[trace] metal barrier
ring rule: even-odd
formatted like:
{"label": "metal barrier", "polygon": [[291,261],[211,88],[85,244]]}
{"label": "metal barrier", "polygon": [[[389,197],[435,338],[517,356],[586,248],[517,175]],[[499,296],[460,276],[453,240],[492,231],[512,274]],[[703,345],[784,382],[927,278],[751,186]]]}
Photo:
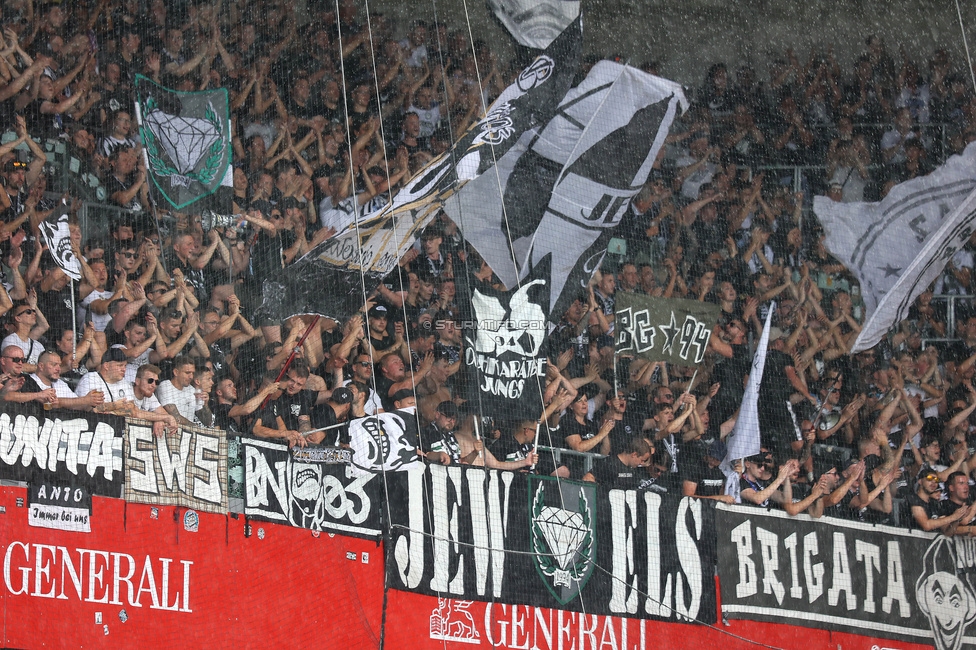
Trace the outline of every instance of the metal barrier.
{"label": "metal barrier", "polygon": [[605,458],[604,455],[587,452],[578,452],[573,450],[539,445],[538,450],[551,452],[557,466],[562,463],[562,456],[574,456],[582,458],[584,461],[585,472],[589,472],[592,468],[594,461]]}

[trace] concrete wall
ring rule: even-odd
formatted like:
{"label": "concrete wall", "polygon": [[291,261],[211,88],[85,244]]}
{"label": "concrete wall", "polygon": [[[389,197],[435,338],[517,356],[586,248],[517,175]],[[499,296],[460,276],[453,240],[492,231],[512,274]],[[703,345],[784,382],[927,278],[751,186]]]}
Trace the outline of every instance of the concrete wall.
{"label": "concrete wall", "polygon": [[[747,62],[755,66],[761,78],[766,79],[766,63],[792,45],[804,63],[812,48],[824,51],[829,44],[846,69],[863,50],[866,35],[881,34],[897,63],[899,44],[904,43],[911,56],[923,66],[936,46],[947,47],[960,71],[965,58],[955,1],[867,0],[691,0],[603,0],[596,2],[584,0],[584,35],[587,53],[615,53],[636,64],[652,60],[661,61],[664,75],[689,86],[699,86],[710,63],[724,61],[732,68]],[[435,16],[449,25],[466,29],[465,6],[475,38],[484,38],[506,56],[511,38],[490,16],[483,0],[412,0],[407,3],[385,0],[370,3],[370,10],[385,12],[404,33],[415,18],[433,21]],[[959,0],[969,40],[976,41],[976,4],[971,0]]]}

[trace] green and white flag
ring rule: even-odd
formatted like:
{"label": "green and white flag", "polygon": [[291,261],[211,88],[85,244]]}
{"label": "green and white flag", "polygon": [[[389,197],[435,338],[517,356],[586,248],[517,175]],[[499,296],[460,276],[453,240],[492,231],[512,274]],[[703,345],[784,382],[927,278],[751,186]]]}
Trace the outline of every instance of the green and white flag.
{"label": "green and white flag", "polygon": [[615,296],[615,350],[617,354],[632,354],[653,361],[665,361],[684,366],[694,366],[702,364],[712,331],[722,310],[719,306],[692,300],[656,298],[619,291]]}
{"label": "green and white flag", "polygon": [[181,209],[216,192],[221,185],[232,187],[232,144],[228,93],[224,88],[200,92],[183,92],[167,89],[138,74],[136,80],[136,113],[147,159],[147,171],[152,182],[151,187],[175,209]]}

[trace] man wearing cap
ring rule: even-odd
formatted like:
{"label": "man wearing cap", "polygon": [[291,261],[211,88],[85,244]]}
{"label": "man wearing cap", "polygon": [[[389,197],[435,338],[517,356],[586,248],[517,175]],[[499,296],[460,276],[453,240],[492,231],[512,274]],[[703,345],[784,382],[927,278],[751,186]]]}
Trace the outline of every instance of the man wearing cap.
{"label": "man wearing cap", "polygon": [[402,338],[398,341],[396,337],[388,331],[389,311],[385,305],[375,305],[368,310],[368,342],[372,349],[372,359],[379,360],[389,354],[399,352],[404,346]]}
{"label": "man wearing cap", "polygon": [[646,476],[646,472],[639,469],[649,467],[655,449],[648,440],[639,435],[631,438],[623,447],[620,452],[594,462],[593,468],[582,477],[584,481],[594,482],[604,487],[616,489],[638,489]]}
{"label": "man wearing cap", "polygon": [[102,358],[97,371],[86,373],[79,382],[75,392],[78,397],[84,397],[93,392],[101,392],[105,403],[133,400],[134,395],[133,386],[124,380],[127,362],[125,355],[119,348],[113,348],[106,351]]}
{"label": "man wearing cap", "polygon": [[453,258],[441,251],[441,245],[443,241],[443,230],[439,224],[431,224],[421,233],[421,253],[411,264],[410,268],[411,272],[428,276],[436,279],[442,276],[453,277],[454,272]]}
{"label": "man wearing cap", "polygon": [[[351,416],[363,417],[362,404],[355,401],[355,389],[347,387],[340,387],[335,389],[327,399],[325,403],[313,408],[311,420],[312,428],[317,429],[326,429],[308,435],[307,440],[312,443],[336,446],[348,446],[350,440],[347,426],[335,426],[348,422]],[[354,409],[360,413],[353,413]]]}
{"label": "man wearing cap", "polygon": [[703,460],[690,459],[680,465],[680,476],[682,483],[682,495],[692,497],[719,501],[732,505],[735,501],[733,496],[724,494],[725,476],[719,467],[726,454],[726,445],[719,439],[707,446],[697,444],[704,452]]}
{"label": "man wearing cap", "polygon": [[795,460],[790,460],[780,466],[777,476],[774,480],[770,481],[771,475],[765,464],[766,458],[762,453],[746,458],[744,462],[744,471],[740,478],[740,497],[743,504],[754,505],[768,509],[770,501],[781,505],[784,501],[784,496],[780,489],[791,473],[798,469],[799,463]]}
{"label": "man wearing cap", "polygon": [[428,462],[446,465],[465,463],[470,464],[477,456],[477,451],[473,452],[462,458],[460,445],[455,434],[459,413],[456,405],[450,401],[443,401],[437,407],[434,421],[421,431],[421,445]]}
{"label": "man wearing cap", "polygon": [[963,522],[967,524],[976,516],[976,504],[967,506],[960,505],[954,511],[947,515],[941,516],[944,511],[940,505],[940,492],[939,475],[930,470],[919,475],[918,485],[915,491],[909,494],[907,499],[911,514],[911,519],[917,527],[926,532],[937,531],[944,532],[957,522]]}

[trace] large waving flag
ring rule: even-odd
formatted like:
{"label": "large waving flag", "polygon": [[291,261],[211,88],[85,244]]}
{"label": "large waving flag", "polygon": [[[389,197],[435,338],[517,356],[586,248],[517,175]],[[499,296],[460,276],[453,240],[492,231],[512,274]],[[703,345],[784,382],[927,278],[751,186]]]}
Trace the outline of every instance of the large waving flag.
{"label": "large waving flag", "polygon": [[[261,313],[275,320],[299,313],[314,313],[342,319],[350,313],[350,304],[357,301],[361,306],[363,285],[368,293],[386,275],[395,269],[401,257],[412,247],[417,235],[439,212],[447,199],[472,179],[495,176],[486,172],[532,128],[549,123],[570,86],[578,68],[582,49],[581,19],[577,18],[552,44],[521,72],[515,83],[505,89],[483,117],[462,134],[451,149],[426,165],[394,197],[392,202],[374,214],[361,218],[344,231],[316,247],[274,279],[265,283]],[[336,287],[334,291],[322,292],[322,286]],[[354,290],[354,297],[343,294],[348,289]]]}
{"label": "large waving flag", "polygon": [[727,477],[726,494],[733,494],[738,502],[739,475],[732,468],[734,462],[759,453],[761,449],[761,437],[758,406],[759,394],[766,359],[772,315],[775,310],[775,302],[770,305],[758,347],[755,353],[746,388],[734,428],[727,441],[727,454],[720,467]]}
{"label": "large waving flag", "polygon": [[603,61],[596,65],[582,82],[565,95],[553,120],[526,134],[497,164],[494,172],[471,181],[447,201],[443,208],[506,286],[511,288],[544,258],[551,256],[550,313],[561,313],[572,295],[584,287],[602,260],[613,231],[627,211],[631,200],[645,183],[679,107],[688,107],[680,85],[615,62]]}
{"label": "large waving flag", "polygon": [[136,76],[136,114],[147,159],[147,170],[155,196],[161,196],[175,209],[181,209],[216,192],[220,186],[232,187],[232,144],[228,94],[224,88],[201,92],[181,92],[168,89],[141,75]]}
{"label": "large waving flag", "polygon": [[855,275],[860,284],[868,318],[851,351],[858,352],[875,346],[891,326],[906,316],[908,309],[920,293],[942,273],[946,263],[967,241],[974,231],[973,219],[976,206],[976,143],[971,143],[961,155],[954,156],[932,173],[897,185],[878,203],[836,203],[825,197],[815,197],[814,209],[826,232],[825,246]]}

